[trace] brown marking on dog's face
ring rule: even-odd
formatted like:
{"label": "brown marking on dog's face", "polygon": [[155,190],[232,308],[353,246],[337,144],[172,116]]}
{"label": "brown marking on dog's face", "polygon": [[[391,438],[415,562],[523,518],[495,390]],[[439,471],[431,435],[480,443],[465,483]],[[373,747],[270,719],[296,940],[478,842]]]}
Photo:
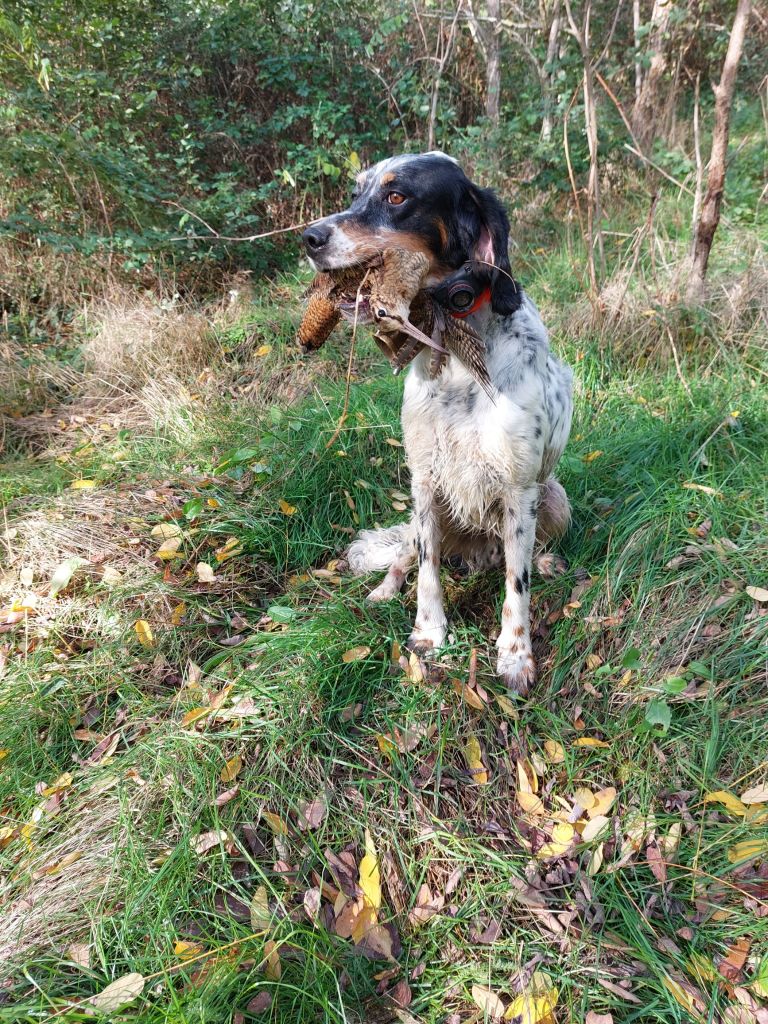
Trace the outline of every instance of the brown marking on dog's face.
{"label": "brown marking on dog's face", "polygon": [[382,175],[380,180],[382,185],[387,185],[393,183],[395,180],[396,175],[392,172],[386,172]]}

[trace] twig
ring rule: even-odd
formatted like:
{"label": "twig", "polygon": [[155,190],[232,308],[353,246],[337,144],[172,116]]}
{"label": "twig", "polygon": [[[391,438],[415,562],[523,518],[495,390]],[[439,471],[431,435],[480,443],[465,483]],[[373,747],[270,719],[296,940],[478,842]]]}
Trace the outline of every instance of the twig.
{"label": "twig", "polygon": [[189,234],[168,239],[168,241],[175,242],[191,240],[213,240],[232,242],[248,242],[300,229],[307,226],[307,222],[292,225],[248,236],[230,236],[222,235],[201,217],[178,202],[165,199],[164,204],[180,210],[203,225],[209,231],[211,235],[203,235]]}
{"label": "twig", "polygon": [[371,271],[367,270],[357,289],[354,318],[346,378],[344,400],[342,412],[333,434],[325,446],[326,450],[330,448],[338,438],[340,434],[348,413],[351,385],[351,378],[354,358],[359,308],[362,291]]}

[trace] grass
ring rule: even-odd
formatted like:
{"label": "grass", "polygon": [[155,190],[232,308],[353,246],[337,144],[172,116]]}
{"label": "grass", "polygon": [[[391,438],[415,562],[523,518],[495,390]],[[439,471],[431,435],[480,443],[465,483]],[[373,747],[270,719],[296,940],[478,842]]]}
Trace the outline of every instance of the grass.
{"label": "grass", "polygon": [[[137,386],[125,367],[82,370],[81,400],[48,413],[42,384],[14,399],[6,436],[3,604],[33,608],[0,637],[0,777],[1,1021],[83,1020],[89,998],[131,971],[145,976],[143,994],[108,1019],[141,1022],[483,1020],[471,988],[487,985],[508,1004],[540,970],[558,991],[557,1021],[582,1021],[590,1009],[621,1021],[758,1020],[733,1015],[738,996],[765,1007],[765,989],[751,987],[768,952],[767,822],[761,813],[736,814],[704,797],[722,789],[737,794],[766,779],[766,610],[744,588],[765,585],[765,357],[748,331],[733,345],[710,317],[704,343],[680,333],[681,366],[658,359],[659,344],[633,354],[607,344],[605,330],[568,331],[562,296],[577,294],[565,250],[528,258],[532,286],[561,279],[560,293],[545,297],[560,349],[577,373],[576,421],[559,473],[574,505],[574,525],[561,548],[572,568],[566,577],[533,585],[533,621],[542,678],[527,703],[510,704],[492,673],[491,643],[500,612],[501,578],[444,574],[453,636],[443,663],[421,673],[396,658],[415,611],[412,581],[402,600],[370,608],[363,599],[371,583],[343,576],[335,563],[355,529],[395,521],[408,478],[398,439],[400,387],[363,341],[346,425],[327,450],[343,404],[345,339],[338,336],[314,363],[298,364],[289,346],[298,307],[296,286],[215,312],[211,332],[178,355],[177,339],[205,318],[173,318],[173,345]],[[391,963],[336,935],[327,889],[317,919],[317,886],[335,882],[327,850],[361,861],[366,830],[375,844],[384,884],[380,921],[393,923],[399,939]],[[618,790],[606,832],[547,860],[536,856],[557,811],[580,788]],[[519,764],[534,765],[547,816],[524,814],[518,800]],[[162,562],[153,528],[165,522],[180,527],[178,557]],[[475,784],[465,757],[468,738],[478,739],[489,782]],[[729,981],[717,968],[743,938],[749,957]],[[451,681],[470,679],[470,650],[478,651],[477,690],[465,700]],[[301,828],[302,808],[316,798],[327,808],[314,828]],[[440,911],[415,923],[412,914],[421,887]],[[64,559],[72,576],[55,598],[48,584]],[[138,329],[131,336],[130,367],[143,365]],[[668,860],[664,883],[651,868],[656,849]],[[215,581],[199,583],[197,565],[212,567]],[[205,853],[198,843],[207,833],[221,833]]]}

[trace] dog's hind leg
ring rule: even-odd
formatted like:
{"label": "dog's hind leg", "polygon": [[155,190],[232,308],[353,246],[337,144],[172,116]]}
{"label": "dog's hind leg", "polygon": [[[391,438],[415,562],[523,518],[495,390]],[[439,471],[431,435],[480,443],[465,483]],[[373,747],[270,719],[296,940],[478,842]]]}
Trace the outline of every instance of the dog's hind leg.
{"label": "dog's hind leg", "polygon": [[416,526],[412,521],[388,528],[362,531],[350,547],[347,556],[351,570],[357,576],[386,567],[387,573],[383,580],[368,596],[369,601],[376,602],[391,599],[401,590],[408,570],[416,560]]}
{"label": "dog's hind leg", "polygon": [[497,672],[512,691],[525,695],[535,678],[536,667],[532,652],[529,627],[530,573],[537,519],[537,489],[535,484],[505,496],[504,500],[502,529],[506,569],[506,590],[502,613],[501,630],[496,644],[498,649]]}

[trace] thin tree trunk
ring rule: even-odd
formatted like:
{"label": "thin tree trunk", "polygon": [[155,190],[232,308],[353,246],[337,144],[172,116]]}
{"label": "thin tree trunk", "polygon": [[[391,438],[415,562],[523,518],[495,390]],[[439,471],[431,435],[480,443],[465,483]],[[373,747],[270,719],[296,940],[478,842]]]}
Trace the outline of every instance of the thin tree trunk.
{"label": "thin tree trunk", "polygon": [[640,0],[633,0],[633,37],[635,52],[634,75],[635,97],[634,104],[636,107],[639,103],[642,85],[642,66],[639,56],[639,31],[641,22],[640,13]]}
{"label": "thin tree trunk", "polygon": [[554,117],[554,92],[555,74],[552,68],[558,54],[559,38],[561,23],[560,0],[555,0],[550,26],[545,64],[541,71],[540,78],[543,112],[540,137],[543,142],[551,141]]}
{"label": "thin tree trunk", "polygon": [[487,36],[486,47],[487,56],[486,63],[486,115],[493,126],[498,126],[500,114],[500,101],[501,85],[500,81],[501,67],[501,36],[500,32],[501,8],[500,0],[486,0],[487,15],[490,20]]}
{"label": "thin tree trunk", "polygon": [[457,7],[446,39],[443,32],[442,22],[438,22],[436,50],[434,58],[434,70],[428,127],[427,149],[431,151],[435,148],[436,126],[440,88],[446,67],[452,53],[459,16],[462,10],[462,2],[458,2]]}
{"label": "thin tree trunk", "polygon": [[647,151],[657,134],[661,101],[661,87],[668,60],[668,46],[666,36],[671,14],[674,7],[674,0],[654,0],[649,39],[649,51],[652,55],[649,67],[643,79],[633,110],[631,119],[634,133],[640,143],[643,150]]}
{"label": "thin tree trunk", "polygon": [[741,58],[746,28],[751,10],[751,0],[739,0],[719,84],[714,87],[715,97],[715,118],[706,192],[703,199],[694,238],[692,265],[688,286],[688,297],[692,300],[699,299],[703,293],[709,258],[714,236],[718,226],[725,182],[727,153],[731,112],[739,63]]}

